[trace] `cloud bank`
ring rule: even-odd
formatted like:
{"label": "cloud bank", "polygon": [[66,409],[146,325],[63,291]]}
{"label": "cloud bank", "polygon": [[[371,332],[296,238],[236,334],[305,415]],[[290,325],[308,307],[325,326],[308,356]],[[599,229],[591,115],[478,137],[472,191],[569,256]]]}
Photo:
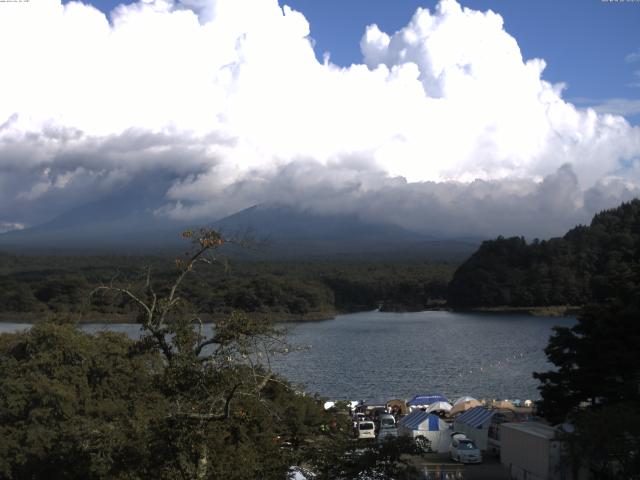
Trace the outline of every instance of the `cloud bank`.
{"label": "cloud bank", "polygon": [[516,40],[505,31],[500,15],[463,8],[454,0],[441,0],[435,10],[418,9],[406,27],[390,35],[371,24],[361,39],[363,62],[345,68],[315,58],[309,25],[303,15],[273,0],[145,0],[117,8],[107,17],[91,6],[73,2],[62,6],[59,0],[34,0],[28,3],[3,3],[0,18],[0,61],[7,75],[0,76],[0,224],[36,224],[74,206],[97,199],[130,182],[153,178],[160,171],[173,180],[155,214],[188,220],[210,220],[260,202],[278,202],[326,213],[351,213],[424,231],[488,235],[522,233],[534,236],[556,235],[577,222],[585,222],[593,212],[640,194],[640,128],[631,126],[623,117],[575,107],[563,99],[563,87],[543,80],[545,64],[541,59],[523,59]]}

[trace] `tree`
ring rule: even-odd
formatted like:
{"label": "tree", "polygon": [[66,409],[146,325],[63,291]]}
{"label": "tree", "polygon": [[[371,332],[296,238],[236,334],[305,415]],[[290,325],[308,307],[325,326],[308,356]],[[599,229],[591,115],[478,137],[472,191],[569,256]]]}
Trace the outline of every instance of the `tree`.
{"label": "tree", "polygon": [[37,324],[28,332],[0,335],[0,472],[0,478],[13,479],[87,479],[144,477],[148,456],[149,428],[154,420],[165,415],[169,406],[156,387],[153,372],[161,366],[161,358],[153,352],[131,351],[132,343],[122,334],[103,333],[93,336],[78,331],[74,325]]}
{"label": "tree", "polygon": [[636,242],[634,249],[628,249],[624,263],[615,268],[607,268],[601,272],[602,284],[600,300],[582,309],[576,324],[570,328],[556,328],[545,351],[549,359],[557,368],[552,371],[533,374],[541,383],[539,388],[542,398],[539,407],[543,415],[554,423],[567,421],[573,423],[573,429],[563,435],[567,446],[566,452],[575,471],[585,467],[595,478],[606,479],[640,479],[640,361],[640,269],[638,265],[640,258],[640,242]]}
{"label": "tree", "polygon": [[236,312],[207,327],[182,297],[183,283],[198,265],[218,262],[217,252],[226,241],[215,231],[185,232],[184,237],[193,241],[194,249],[176,260],[175,276],[168,286],[154,280],[148,268],[143,285],[110,283],[96,288],[91,296],[105,300],[125,299],[137,308],[143,335],[137,342],[109,332],[95,336],[80,332],[73,325],[41,324],[26,332],[0,336],[0,478],[131,479],[285,479],[291,465],[305,465],[319,472],[319,478],[361,478],[361,472],[405,478],[412,469],[399,458],[409,448],[401,441],[380,445],[355,443],[350,437],[350,421],[345,411],[325,412],[319,399],[296,392],[289,383],[270,370],[271,355],[287,347],[281,333],[269,323]]}
{"label": "tree", "polygon": [[143,286],[110,284],[97,287],[92,296],[121,297],[137,306],[143,334],[141,340],[133,342],[122,335],[104,334],[93,336],[78,331],[73,325],[41,324],[24,333],[0,335],[0,453],[0,478],[112,478],[207,479],[284,478],[289,467],[309,453],[303,446],[308,437],[326,435],[322,428],[331,419],[317,400],[302,396],[269,369],[270,356],[285,346],[281,333],[268,323],[236,313],[218,321],[208,329],[181,297],[181,286],[198,264],[216,262],[216,250],[226,242],[216,231],[203,230],[197,233],[187,231],[183,236],[194,241],[194,249],[177,260],[174,280],[167,286],[155,284],[149,269]]}
{"label": "tree", "polygon": [[638,380],[640,373],[638,361],[640,357],[640,311],[631,306],[613,302],[604,306],[592,305],[583,310],[576,325],[570,328],[556,328],[545,351],[550,361],[559,368],[555,370],[542,373],[535,373],[534,377],[541,381],[540,391],[542,396],[541,410],[546,417],[555,422],[561,421],[569,415],[579,410],[582,405],[587,404],[593,408],[629,401],[639,401]]}
{"label": "tree", "polygon": [[[157,442],[152,446],[158,459],[156,476],[171,472],[172,476],[203,479],[220,478],[277,477],[287,469],[286,457],[279,454],[276,438],[280,432],[280,426],[276,425],[277,407],[264,390],[271,383],[284,382],[275,376],[268,366],[272,353],[285,347],[281,333],[268,322],[248,318],[241,313],[233,313],[227,318],[216,320],[209,334],[199,316],[187,313],[180,295],[180,288],[185,278],[201,263],[209,264],[217,262],[216,250],[226,242],[218,232],[204,229],[198,232],[186,231],[182,236],[193,241],[194,249],[175,262],[177,271],[174,283],[157,293],[149,271],[143,292],[137,292],[132,288],[113,285],[102,285],[93,292],[115,292],[133,301],[140,310],[139,320],[145,333],[142,342],[152,349],[159,351],[164,359],[160,389],[170,406],[168,415],[154,425]],[[241,465],[235,465],[240,453],[244,459]],[[233,453],[225,458],[224,452]]]}
{"label": "tree", "polygon": [[637,404],[626,402],[610,406],[603,407],[598,410],[588,409],[579,412],[572,417],[573,425],[559,437],[565,441],[565,450],[569,465],[576,479],[581,469],[586,469],[592,477],[601,480],[615,480],[619,479],[634,480],[640,479],[640,424],[640,410]]}

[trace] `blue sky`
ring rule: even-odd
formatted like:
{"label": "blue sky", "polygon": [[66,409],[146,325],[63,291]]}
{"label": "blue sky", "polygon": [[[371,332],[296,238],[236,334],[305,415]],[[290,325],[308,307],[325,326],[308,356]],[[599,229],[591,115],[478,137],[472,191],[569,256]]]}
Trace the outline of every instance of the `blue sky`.
{"label": "blue sky", "polygon": [[[640,1],[561,0],[423,0],[288,0],[293,11],[281,9],[278,0],[181,0],[182,6],[159,0],[120,10],[112,22],[90,5],[75,2],[62,9],[58,0],[0,3],[0,63],[10,75],[0,76],[0,232],[45,222],[64,212],[147,182],[156,186],[150,215],[190,221],[219,218],[255,204],[278,203],[329,214],[348,213],[413,229],[439,228],[452,234],[522,234],[542,237],[560,233],[600,211],[640,195],[640,28]],[[98,9],[107,14],[118,4],[95,1]],[[319,62],[329,52],[332,63]]]}
{"label": "blue sky", "polygon": [[[565,98],[579,106],[604,104],[611,99],[626,100],[631,109],[632,102],[640,103],[640,59],[634,62],[624,61],[631,54],[640,52],[640,2],[627,1],[577,0],[462,0],[462,5],[478,10],[492,10],[503,17],[506,31],[516,38],[525,59],[542,58],[548,63],[543,77],[553,83],[562,82],[567,84]],[[362,61],[359,43],[367,25],[376,23],[381,30],[390,34],[406,25],[418,7],[434,9],[437,0],[290,0],[285,2],[280,0],[281,5],[286,4],[303,13],[309,22],[317,56],[321,58],[326,51],[330,53],[332,62],[344,66]],[[112,0],[93,0],[92,4],[105,13],[121,2]],[[634,124],[640,123],[640,104],[624,116]],[[624,108],[624,102],[617,102],[617,109]]]}

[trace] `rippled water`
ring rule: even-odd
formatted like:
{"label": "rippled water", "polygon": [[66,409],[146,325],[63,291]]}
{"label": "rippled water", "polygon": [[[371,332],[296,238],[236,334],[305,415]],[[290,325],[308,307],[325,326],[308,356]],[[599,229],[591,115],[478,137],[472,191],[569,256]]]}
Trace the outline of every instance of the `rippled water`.
{"label": "rippled water", "polygon": [[[275,359],[274,368],[296,384],[304,385],[305,390],[335,399],[373,399],[408,398],[418,393],[441,393],[451,398],[466,395],[482,398],[539,398],[532,372],[551,369],[543,352],[554,325],[571,326],[576,319],[536,317],[517,315],[466,314],[432,311],[415,313],[367,312],[337,316],[334,320],[287,324],[290,343],[303,348]],[[92,324],[82,326],[87,331],[93,332],[106,329],[123,332],[134,338],[139,335],[139,326],[130,324],[107,325]],[[28,328],[27,324],[0,323],[0,332]]]}
{"label": "rippled water", "polygon": [[451,398],[466,395],[482,398],[538,399],[537,382],[532,377],[532,371],[544,371],[551,368],[543,351],[546,346],[554,325],[569,326],[575,323],[575,319],[536,317],[521,315],[462,314],[447,312],[431,311],[415,313],[368,312],[338,316],[335,320],[315,323],[298,323],[290,327],[290,342],[300,345],[310,345],[308,349],[292,353],[277,362],[276,368],[293,382],[304,384],[306,390],[331,398],[358,399],[372,399],[409,398],[418,393],[441,393]]}

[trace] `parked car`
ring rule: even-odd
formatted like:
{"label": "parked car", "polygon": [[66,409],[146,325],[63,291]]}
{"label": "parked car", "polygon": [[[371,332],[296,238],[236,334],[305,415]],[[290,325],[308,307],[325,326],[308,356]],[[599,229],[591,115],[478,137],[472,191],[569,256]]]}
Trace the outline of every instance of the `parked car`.
{"label": "parked car", "polygon": [[396,427],[396,425],[395,418],[390,414],[386,413],[378,416],[377,423],[377,429],[380,430],[384,428],[395,427]]}
{"label": "parked car", "polygon": [[373,421],[367,420],[358,422],[356,434],[358,439],[375,439],[375,426]]}
{"label": "parked car", "polygon": [[482,463],[482,456],[480,451],[472,441],[463,434],[459,433],[452,433],[452,441],[449,449],[451,459],[463,463]]}

